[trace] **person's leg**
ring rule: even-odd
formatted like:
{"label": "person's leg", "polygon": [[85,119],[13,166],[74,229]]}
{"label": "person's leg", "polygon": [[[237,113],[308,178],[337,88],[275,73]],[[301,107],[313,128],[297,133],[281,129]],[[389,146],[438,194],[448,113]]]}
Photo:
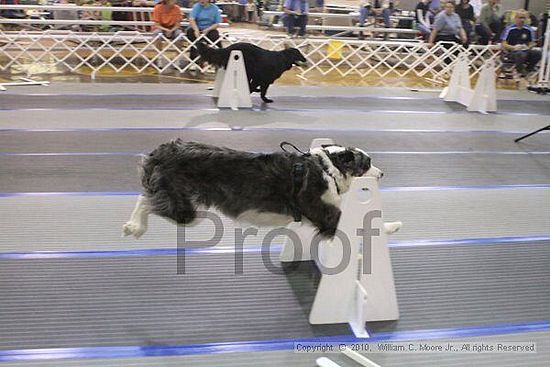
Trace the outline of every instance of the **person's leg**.
{"label": "person's leg", "polygon": [[431,30],[423,24],[421,23],[417,23],[416,27],[417,29],[421,34],[424,40],[428,40],[429,36],[430,36]]}
{"label": "person's leg", "polygon": [[153,32],[153,36],[155,41],[155,47],[160,51],[161,51],[163,46],[162,47],[163,32],[161,29],[157,29]]}
{"label": "person's leg", "polygon": [[360,26],[364,26],[367,18],[369,15],[369,8],[367,7],[360,7],[359,24]]}
{"label": "person's leg", "polygon": [[479,37],[478,43],[482,45],[488,45],[490,37],[490,31],[484,26],[480,24],[476,25],[475,30]]}
{"label": "person's leg", "polygon": [[[193,43],[196,39],[196,37],[193,29],[191,28],[193,27],[188,27],[186,33],[188,40],[189,38],[190,43]],[[190,59],[193,60],[198,56],[198,52],[196,48],[195,47],[191,47],[190,50]]]}
{"label": "person's leg", "polygon": [[490,24],[490,28],[493,34],[492,41],[496,43],[497,43],[500,41],[500,37],[502,33],[503,29],[503,24],[501,21],[497,21]]}
{"label": "person's leg", "polygon": [[533,71],[538,63],[541,59],[542,55],[540,51],[531,49],[527,51],[526,62],[526,69],[528,72]]}
{"label": "person's leg", "polygon": [[172,32],[171,40],[176,40],[174,43],[174,44],[179,50],[183,49],[183,42],[182,38],[183,32],[179,27]]}
{"label": "person's leg", "polygon": [[298,18],[299,36],[305,36],[307,21],[308,23],[308,18],[307,14],[301,14]]}
{"label": "person's leg", "polygon": [[[362,27],[364,26],[369,15],[370,11],[370,7],[360,7],[359,26]],[[358,35],[359,39],[363,39],[364,37],[363,33],[361,30]]]}
{"label": "person's leg", "polygon": [[385,28],[391,28],[391,24],[390,17],[392,13],[392,9],[388,8],[384,8],[382,14]]}
{"label": "person's leg", "polygon": [[469,20],[465,20],[461,23],[463,23],[463,27],[465,32],[467,36],[467,42],[468,44],[471,43],[472,33],[473,28],[472,24]]}
{"label": "person's leg", "polygon": [[509,53],[509,58],[514,64],[516,68],[516,69],[520,74],[524,75],[526,74],[525,65],[528,54],[526,51],[514,51]]}
{"label": "person's leg", "polygon": [[[443,47],[447,50],[453,47],[453,43],[458,43],[458,41],[455,36],[447,35],[438,35],[435,40],[436,44],[438,42],[444,42]],[[451,57],[447,57],[443,60],[445,64],[449,64],[453,61]]]}
{"label": "person's leg", "polygon": [[290,14],[288,14],[287,21],[287,29],[288,35],[292,36],[294,33],[294,29],[296,21],[296,17],[294,15]]}

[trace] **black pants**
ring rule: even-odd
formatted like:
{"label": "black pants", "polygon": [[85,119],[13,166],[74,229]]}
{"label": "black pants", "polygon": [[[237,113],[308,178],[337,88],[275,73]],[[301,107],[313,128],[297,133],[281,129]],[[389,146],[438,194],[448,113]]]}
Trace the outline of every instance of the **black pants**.
{"label": "black pants", "polygon": [[[490,24],[488,29],[486,26],[480,24],[476,26],[476,32],[479,36],[479,44],[483,45],[487,45],[490,40],[494,42],[498,42],[503,29],[503,25],[499,20]],[[491,37],[491,33],[494,33],[493,37]]]}
{"label": "black pants", "polygon": [[540,60],[542,55],[540,51],[536,50],[528,49],[530,50],[513,51],[508,54],[508,59],[514,63],[516,68],[520,73],[524,73],[525,69],[528,72],[534,70],[535,66]]}
{"label": "black pants", "polygon": [[[438,42],[447,42],[444,44],[444,48],[448,49],[452,47],[453,45],[448,42],[455,43],[460,43],[460,40],[454,35],[437,35],[435,40],[436,44]],[[452,61],[452,59],[448,57],[444,59],[444,63],[449,65]],[[455,54],[455,57],[458,53],[458,50]]]}
{"label": "black pants", "polygon": [[[213,42],[219,47],[220,46],[219,39],[219,33],[217,29],[215,29],[210,31],[206,34],[206,38],[207,38]],[[192,27],[188,27],[186,33],[188,39],[193,43],[196,39],[194,31]],[[193,60],[199,56],[198,54],[198,50],[194,47],[193,46],[190,50],[190,56],[191,60]]]}

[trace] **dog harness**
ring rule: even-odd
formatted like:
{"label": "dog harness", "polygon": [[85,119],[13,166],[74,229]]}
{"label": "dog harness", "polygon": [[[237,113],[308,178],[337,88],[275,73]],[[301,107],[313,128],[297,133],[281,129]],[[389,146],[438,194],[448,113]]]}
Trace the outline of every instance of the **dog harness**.
{"label": "dog harness", "polygon": [[295,222],[302,222],[302,214],[298,204],[298,194],[302,187],[304,179],[305,171],[304,164],[300,162],[293,165],[292,174],[293,186],[292,184],[293,189],[292,196],[293,196],[292,207],[293,217]]}
{"label": "dog harness", "polygon": [[[302,222],[302,214],[298,204],[298,194],[302,187],[304,181],[305,171],[305,165],[301,162],[293,164],[291,176],[292,180],[292,199],[291,208],[293,217],[295,222]],[[288,152],[285,148],[285,146],[289,145],[304,156],[309,156],[310,154],[302,151],[295,146],[291,143],[287,142],[281,142],[280,146],[283,151]]]}

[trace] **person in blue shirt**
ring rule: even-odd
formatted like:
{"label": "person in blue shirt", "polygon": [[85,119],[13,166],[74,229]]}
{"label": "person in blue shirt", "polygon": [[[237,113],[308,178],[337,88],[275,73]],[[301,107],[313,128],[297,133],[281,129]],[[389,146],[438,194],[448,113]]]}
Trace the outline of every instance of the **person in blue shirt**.
{"label": "person in blue shirt", "polygon": [[295,27],[298,27],[299,29],[298,35],[302,37],[305,36],[305,32],[308,19],[309,5],[308,0],[285,0],[283,7],[284,11],[286,15],[286,23],[289,37],[295,35]]}
{"label": "person in blue shirt", "polygon": [[508,26],[501,35],[502,47],[507,54],[508,58],[514,63],[517,70],[522,76],[526,76],[529,72],[533,71],[536,65],[541,59],[541,52],[532,48],[536,45],[536,36],[534,30],[529,26],[525,24],[528,15],[526,11],[522,10],[517,11],[514,19],[515,23]]}
{"label": "person in blue shirt", "polygon": [[[467,36],[462,24],[462,22],[458,14],[455,13],[455,5],[452,1],[448,1],[445,5],[444,10],[437,14],[434,20],[433,29],[428,42],[428,47],[433,47],[436,42],[443,42],[443,46],[446,50],[452,48],[453,43],[461,43],[465,45],[467,44]],[[447,57],[442,61],[446,64],[450,64],[452,61],[452,57]],[[459,51],[455,50],[454,55],[456,57]]]}
{"label": "person in blue shirt", "polygon": [[456,43],[460,42],[466,45],[467,41],[467,36],[465,32],[459,15],[455,13],[455,6],[452,1],[448,1],[445,5],[444,11],[437,14],[434,21],[433,28],[429,41],[429,45],[433,46],[435,42],[452,42]]}
{"label": "person in blue shirt", "polygon": [[[210,3],[210,0],[199,0],[192,8],[189,18],[190,27],[187,30],[187,37],[192,43],[199,37],[203,36],[215,43],[217,43],[220,37],[217,29],[221,21],[220,10],[217,5]],[[190,56],[192,60],[196,59],[198,56],[198,50],[193,46],[190,50]]]}

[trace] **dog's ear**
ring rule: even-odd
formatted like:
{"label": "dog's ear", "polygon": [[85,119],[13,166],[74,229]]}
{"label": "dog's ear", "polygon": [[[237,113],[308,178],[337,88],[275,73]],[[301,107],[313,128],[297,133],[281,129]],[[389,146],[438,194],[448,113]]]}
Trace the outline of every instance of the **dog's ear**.
{"label": "dog's ear", "polygon": [[351,162],[355,160],[355,155],[352,151],[348,150],[345,151],[340,154],[343,161],[343,162],[347,163]]}

